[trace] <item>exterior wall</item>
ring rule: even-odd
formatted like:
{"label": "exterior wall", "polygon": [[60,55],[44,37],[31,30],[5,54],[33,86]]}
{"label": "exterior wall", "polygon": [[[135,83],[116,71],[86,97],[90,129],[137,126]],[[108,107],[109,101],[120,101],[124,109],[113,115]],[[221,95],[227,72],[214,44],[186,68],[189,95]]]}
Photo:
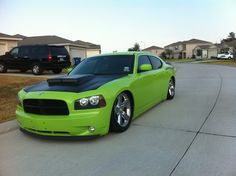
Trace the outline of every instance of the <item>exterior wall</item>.
{"label": "exterior wall", "polygon": [[86,57],[90,57],[101,54],[101,50],[99,49],[87,49],[86,53]]}
{"label": "exterior wall", "polygon": [[193,50],[199,45],[210,45],[206,43],[196,43],[194,44],[186,44],[186,57],[188,58],[192,58],[193,54]]}
{"label": "exterior wall", "polygon": [[217,57],[217,48],[211,48],[209,49],[208,50],[208,58]]}
{"label": "exterior wall", "polygon": [[11,50],[12,48],[17,46],[17,41],[13,41],[0,39],[0,55],[4,55],[5,53],[6,52]]}

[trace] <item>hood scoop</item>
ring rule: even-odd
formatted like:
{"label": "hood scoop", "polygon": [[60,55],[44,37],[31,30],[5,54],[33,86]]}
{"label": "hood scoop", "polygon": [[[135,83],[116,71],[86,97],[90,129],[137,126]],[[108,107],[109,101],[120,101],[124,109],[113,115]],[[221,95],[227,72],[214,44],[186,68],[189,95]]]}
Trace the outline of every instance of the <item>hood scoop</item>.
{"label": "hood scoop", "polygon": [[47,82],[49,86],[58,86],[56,85],[64,86],[62,85],[67,86],[71,86],[69,85],[73,86],[77,85],[82,84],[91,80],[94,76],[92,75],[73,75],[71,76],[67,76],[55,78],[48,79]]}

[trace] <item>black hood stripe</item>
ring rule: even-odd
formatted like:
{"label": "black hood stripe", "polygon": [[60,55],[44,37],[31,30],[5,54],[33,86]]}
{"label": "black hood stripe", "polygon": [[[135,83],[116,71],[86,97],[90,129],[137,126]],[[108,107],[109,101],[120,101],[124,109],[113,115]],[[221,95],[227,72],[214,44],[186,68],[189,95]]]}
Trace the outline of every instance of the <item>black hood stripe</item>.
{"label": "black hood stripe", "polygon": [[76,76],[66,76],[58,78],[50,79],[46,81],[25,88],[23,89],[27,92],[42,91],[54,91],[71,92],[75,92],[77,93],[92,90],[94,90],[109,82],[113,81],[113,80],[121,78],[128,75],[78,75]]}

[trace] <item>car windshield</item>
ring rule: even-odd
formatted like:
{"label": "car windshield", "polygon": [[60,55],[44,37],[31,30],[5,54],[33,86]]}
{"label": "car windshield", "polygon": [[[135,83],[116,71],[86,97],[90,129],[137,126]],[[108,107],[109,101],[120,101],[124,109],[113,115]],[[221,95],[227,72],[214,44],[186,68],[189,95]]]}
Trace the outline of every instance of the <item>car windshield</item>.
{"label": "car windshield", "polygon": [[134,56],[132,55],[109,55],[107,56],[99,56],[93,57],[86,59],[83,61],[76,67],[73,70],[70,74],[70,75],[85,74],[105,75],[122,74],[129,74],[133,73],[134,60]]}

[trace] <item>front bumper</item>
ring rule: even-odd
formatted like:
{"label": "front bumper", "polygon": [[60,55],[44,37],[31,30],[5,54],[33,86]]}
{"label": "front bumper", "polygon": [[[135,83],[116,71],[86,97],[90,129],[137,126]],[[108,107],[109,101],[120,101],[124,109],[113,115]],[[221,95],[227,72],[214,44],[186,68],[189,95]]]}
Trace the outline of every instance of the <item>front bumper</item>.
{"label": "front bumper", "polygon": [[[79,110],[74,110],[74,102],[69,97],[74,96],[74,94],[68,93],[63,95],[63,93],[59,92],[46,92],[40,98],[63,99],[63,97],[68,106],[69,110],[69,115],[43,115],[28,113],[24,111],[23,107],[18,105],[16,111],[16,117],[20,127],[25,130],[29,132],[34,133],[41,135],[52,136],[92,136],[103,135],[108,134],[110,121],[111,107],[107,106],[102,108],[91,109]],[[21,100],[27,98],[38,98],[38,93],[36,92],[26,93],[22,90],[20,94]],[[91,128],[94,129],[96,130],[91,130]],[[66,97],[68,98],[65,100]]]}
{"label": "front bumper", "polygon": [[[107,124],[105,119],[109,120],[108,119],[105,112],[102,112],[105,110],[97,110],[90,112],[78,112],[78,113],[66,116],[53,116],[39,115],[27,113],[23,112],[25,111],[20,107],[18,105],[16,112],[17,121],[18,121],[20,127],[30,132],[42,135],[57,136],[83,136],[100,135],[104,135],[108,133],[109,125]],[[91,127],[95,128],[95,131],[90,131]]]}

